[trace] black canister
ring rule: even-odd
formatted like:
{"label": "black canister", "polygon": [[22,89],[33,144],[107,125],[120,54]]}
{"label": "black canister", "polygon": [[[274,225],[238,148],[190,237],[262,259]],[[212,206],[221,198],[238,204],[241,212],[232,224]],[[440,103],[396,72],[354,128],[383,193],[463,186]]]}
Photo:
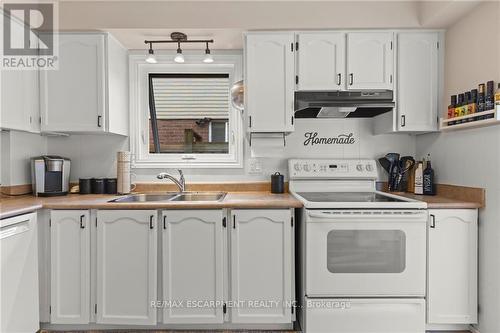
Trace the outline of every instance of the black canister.
{"label": "black canister", "polygon": [[80,178],[79,181],[79,193],[82,194],[90,194],[91,192],[91,179],[89,178]]}
{"label": "black canister", "polygon": [[104,182],[105,182],[105,193],[108,194],[116,194],[117,192],[117,179],[115,178],[106,178]]}
{"label": "black canister", "polygon": [[282,175],[278,172],[274,173],[276,174],[271,175],[271,192],[274,193],[278,194],[279,193],[284,193],[284,176]]}
{"label": "black canister", "polygon": [[102,178],[92,178],[91,183],[92,194],[104,194],[105,192],[105,188],[104,179]]}

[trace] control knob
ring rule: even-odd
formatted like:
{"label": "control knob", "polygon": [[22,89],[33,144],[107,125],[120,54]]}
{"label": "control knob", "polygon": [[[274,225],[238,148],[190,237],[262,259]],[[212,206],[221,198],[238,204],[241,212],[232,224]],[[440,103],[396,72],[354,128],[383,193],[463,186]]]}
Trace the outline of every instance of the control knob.
{"label": "control knob", "polygon": [[362,164],[358,164],[357,166],[356,164],[356,169],[361,172],[362,170],[363,172],[363,165]]}
{"label": "control knob", "polygon": [[373,171],[373,166],[371,164],[367,164],[366,166],[366,170],[370,172]]}
{"label": "control knob", "polygon": [[301,169],[301,165],[299,163],[295,163],[294,165],[294,169],[297,171],[300,171]]}
{"label": "control knob", "polygon": [[310,165],[306,164],[304,164],[303,167],[304,171],[309,172],[311,168],[310,169]]}

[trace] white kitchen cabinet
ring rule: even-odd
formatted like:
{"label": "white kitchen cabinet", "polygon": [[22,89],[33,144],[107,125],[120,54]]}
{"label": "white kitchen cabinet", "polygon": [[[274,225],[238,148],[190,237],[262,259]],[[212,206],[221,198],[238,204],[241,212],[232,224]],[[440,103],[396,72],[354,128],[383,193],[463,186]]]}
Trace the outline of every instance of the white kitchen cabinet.
{"label": "white kitchen cabinet", "polygon": [[[291,323],[293,308],[289,305],[292,300],[293,277],[292,270],[293,257],[292,253],[293,229],[291,210],[286,209],[252,210],[238,210],[231,210],[231,219],[229,227],[231,231],[231,298],[234,303],[241,306],[231,308],[231,322],[236,323]],[[265,303],[250,303],[253,301],[261,301]]]}
{"label": "white kitchen cabinet", "polygon": [[[163,300],[169,302],[184,301],[181,306],[164,306],[163,319],[164,323],[191,324],[212,324],[224,322],[224,248],[224,240],[225,228],[223,224],[223,210],[174,210],[170,211],[163,211],[162,223]],[[190,306],[187,302],[192,302],[192,305],[202,305],[200,306]]]}
{"label": "white kitchen cabinet", "polygon": [[1,128],[4,129],[24,131],[37,133],[40,131],[39,112],[39,96],[38,73],[36,70],[3,70],[1,76]]}
{"label": "white kitchen cabinet", "polygon": [[439,91],[438,78],[438,41],[439,36],[437,32],[402,32],[397,35],[397,107],[397,129],[400,131],[433,131],[437,130],[438,100]]}
{"label": "white kitchen cabinet", "polygon": [[50,322],[54,324],[89,324],[90,304],[90,214],[88,210],[52,210],[50,214],[51,262],[51,269]]}
{"label": "white kitchen cabinet", "polygon": [[298,46],[297,53],[297,65],[298,79],[297,90],[344,90],[346,81],[346,71],[345,67],[346,63],[346,34],[342,32],[302,32],[297,35]]}
{"label": "white kitchen cabinet", "polygon": [[41,128],[43,132],[112,133],[124,135],[128,134],[128,64],[127,51],[109,33],[58,33],[59,45],[58,70],[40,71]]}
{"label": "white kitchen cabinet", "polygon": [[156,309],[150,303],[157,300],[157,212],[153,210],[98,210],[97,215],[96,229],[97,239],[97,286],[96,323],[103,324],[150,325],[156,324]]}
{"label": "white kitchen cabinet", "polygon": [[[39,90],[38,70],[34,69],[27,69],[23,70],[17,69],[10,70],[6,69],[2,69],[1,76],[1,105],[0,128],[4,129],[25,131],[30,132],[40,132]],[[16,19],[10,19],[12,40],[24,40],[24,26]]]}
{"label": "white kitchen cabinet", "polygon": [[429,324],[468,324],[477,323],[477,229],[478,217],[476,209],[436,209],[428,211],[430,216],[428,246],[428,267],[427,320]]}
{"label": "white kitchen cabinet", "polygon": [[370,89],[393,89],[393,64],[394,60],[393,53],[393,32],[349,32],[347,36],[347,89],[351,90]]}
{"label": "white kitchen cabinet", "polygon": [[37,217],[36,213],[31,213],[0,219],[0,333],[15,333],[38,332],[40,328],[39,293],[38,257]]}
{"label": "white kitchen cabinet", "polygon": [[245,110],[248,116],[248,128],[250,132],[288,132],[293,131],[294,95],[295,84],[294,61],[294,32],[273,32],[271,33],[250,33],[245,36]]}

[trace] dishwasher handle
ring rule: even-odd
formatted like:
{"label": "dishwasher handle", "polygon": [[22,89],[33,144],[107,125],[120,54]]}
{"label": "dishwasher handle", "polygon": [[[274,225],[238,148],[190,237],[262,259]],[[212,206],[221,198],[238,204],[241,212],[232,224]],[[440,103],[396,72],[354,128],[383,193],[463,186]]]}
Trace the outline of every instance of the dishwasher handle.
{"label": "dishwasher handle", "polygon": [[29,231],[29,220],[25,220],[18,222],[18,223],[7,226],[0,229],[0,240],[3,239],[10,237]]}
{"label": "dishwasher handle", "polygon": [[358,211],[343,213],[339,213],[311,212],[309,211],[307,214],[310,219],[321,220],[363,220],[367,218],[371,220],[396,221],[401,221],[403,218],[405,221],[410,220],[424,221],[426,219],[426,215],[425,211],[390,211],[379,213],[381,212],[374,213],[367,211]]}

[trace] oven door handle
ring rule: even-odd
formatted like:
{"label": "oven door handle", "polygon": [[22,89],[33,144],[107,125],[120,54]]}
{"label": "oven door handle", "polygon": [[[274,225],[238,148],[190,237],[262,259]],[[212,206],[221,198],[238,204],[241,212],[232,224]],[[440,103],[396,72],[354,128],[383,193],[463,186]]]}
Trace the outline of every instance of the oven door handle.
{"label": "oven door handle", "polygon": [[397,221],[406,220],[404,221],[412,220],[427,221],[426,211],[418,211],[416,212],[412,212],[401,214],[355,214],[331,214],[315,212],[308,212],[308,217],[312,219],[333,220],[363,220],[368,219],[371,221],[375,220],[380,221]]}

